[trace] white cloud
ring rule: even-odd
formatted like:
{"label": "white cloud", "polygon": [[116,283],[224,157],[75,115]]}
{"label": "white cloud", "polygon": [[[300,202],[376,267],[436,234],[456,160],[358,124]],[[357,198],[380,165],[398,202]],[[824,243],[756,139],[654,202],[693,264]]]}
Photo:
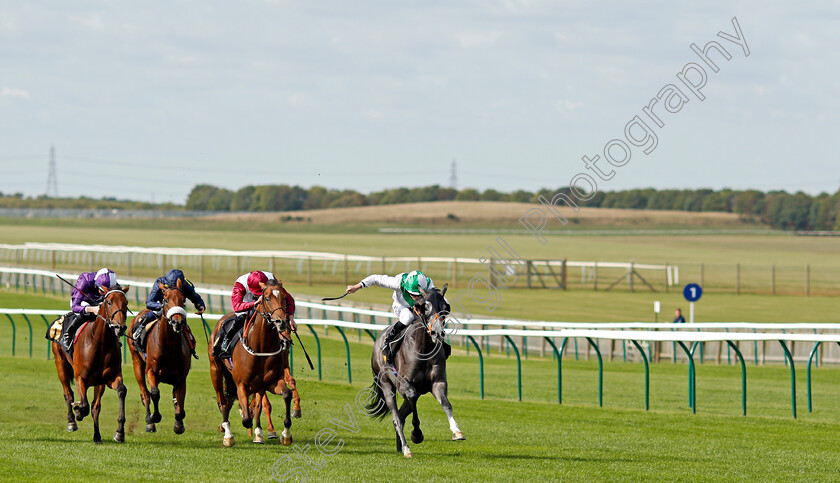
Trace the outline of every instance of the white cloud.
{"label": "white cloud", "polygon": [[555,102],[554,106],[557,111],[573,111],[580,107],[583,107],[585,104],[581,102],[576,102],[562,99]]}
{"label": "white cloud", "polygon": [[30,94],[28,91],[21,89],[17,89],[9,88],[4,86],[0,92],[0,96],[5,97],[16,97],[26,99],[30,99]]}
{"label": "white cloud", "polygon": [[457,35],[457,38],[460,48],[471,48],[482,47],[494,44],[501,38],[502,33],[498,31],[491,31],[487,32],[462,32]]}
{"label": "white cloud", "polygon": [[92,13],[91,14],[77,15],[72,17],[72,20],[77,24],[87,29],[99,31],[104,30],[105,26],[101,18],[98,14]]}

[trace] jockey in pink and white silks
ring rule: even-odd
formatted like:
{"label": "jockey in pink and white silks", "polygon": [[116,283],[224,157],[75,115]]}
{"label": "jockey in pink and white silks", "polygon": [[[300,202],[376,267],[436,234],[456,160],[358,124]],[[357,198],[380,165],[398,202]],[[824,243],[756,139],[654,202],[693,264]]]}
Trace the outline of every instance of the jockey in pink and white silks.
{"label": "jockey in pink and white silks", "polygon": [[393,364],[393,357],[398,349],[392,350],[391,344],[398,340],[405,328],[415,321],[416,317],[412,309],[416,303],[416,299],[422,296],[421,289],[426,292],[434,287],[432,279],[419,270],[402,273],[393,276],[378,274],[370,275],[358,283],[347,287],[347,292],[351,294],[363,288],[375,286],[393,290],[392,300],[393,298],[392,309],[398,320],[387,334],[383,344],[383,352],[387,358],[388,364]]}

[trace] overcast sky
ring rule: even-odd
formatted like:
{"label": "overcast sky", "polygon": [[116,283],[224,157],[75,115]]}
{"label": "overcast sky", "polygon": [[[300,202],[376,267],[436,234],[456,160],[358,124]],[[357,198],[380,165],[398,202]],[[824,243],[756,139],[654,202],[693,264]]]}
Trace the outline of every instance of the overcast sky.
{"label": "overcast sky", "polygon": [[[584,167],[581,156],[601,154],[608,140],[624,137],[624,127],[689,62],[701,62],[688,46],[716,40],[733,56],[729,62],[718,56],[719,73],[709,72],[702,103],[694,95],[679,113],[663,116],[656,149],[647,156],[635,147],[630,161],[599,189],[698,187],[836,191],[840,182],[836,143],[840,126],[840,2],[603,2],[481,1],[323,2],[259,1],[221,2],[5,2],[0,7],[0,191],[36,195],[45,192],[49,147],[56,145],[59,194],[182,202],[195,183],[208,183],[233,189],[249,184],[296,184],[358,189],[365,192],[400,186],[448,185],[452,159],[457,160],[458,186],[505,190],[564,187]],[[736,16],[750,50],[748,58],[738,45],[715,36],[720,31],[735,34],[731,18]]]}

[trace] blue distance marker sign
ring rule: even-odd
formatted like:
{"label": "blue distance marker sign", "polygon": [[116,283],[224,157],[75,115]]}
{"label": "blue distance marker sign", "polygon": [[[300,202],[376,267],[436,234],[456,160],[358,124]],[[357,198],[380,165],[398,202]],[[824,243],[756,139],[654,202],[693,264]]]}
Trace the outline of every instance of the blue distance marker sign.
{"label": "blue distance marker sign", "polygon": [[702,294],[702,288],[698,284],[694,283],[690,283],[685,286],[683,292],[684,297],[687,301],[691,302],[695,302],[701,298]]}

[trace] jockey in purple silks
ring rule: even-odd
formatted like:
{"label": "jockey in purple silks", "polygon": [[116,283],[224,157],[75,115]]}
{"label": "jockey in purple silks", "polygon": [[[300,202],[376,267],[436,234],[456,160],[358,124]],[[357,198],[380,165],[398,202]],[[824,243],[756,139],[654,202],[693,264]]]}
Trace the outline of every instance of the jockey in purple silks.
{"label": "jockey in purple silks", "polygon": [[79,275],[71,295],[71,313],[65,316],[61,335],[58,342],[67,352],[71,352],[71,344],[76,331],[81,324],[94,318],[98,311],[98,306],[104,299],[105,294],[110,290],[119,288],[115,273],[109,269],[103,268],[96,272],[87,272]]}

